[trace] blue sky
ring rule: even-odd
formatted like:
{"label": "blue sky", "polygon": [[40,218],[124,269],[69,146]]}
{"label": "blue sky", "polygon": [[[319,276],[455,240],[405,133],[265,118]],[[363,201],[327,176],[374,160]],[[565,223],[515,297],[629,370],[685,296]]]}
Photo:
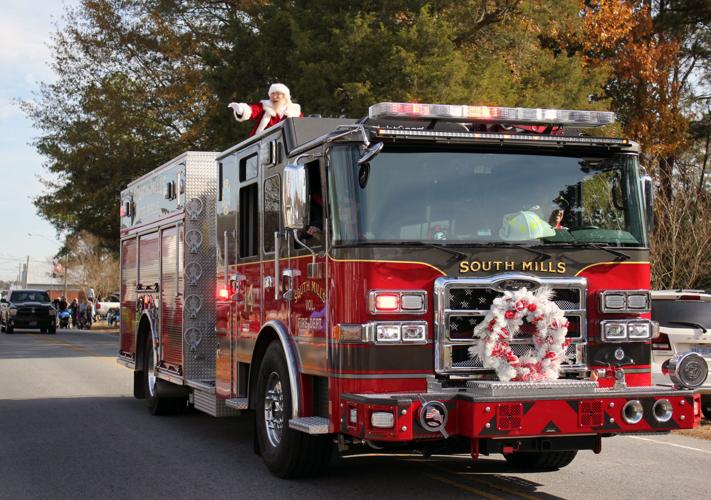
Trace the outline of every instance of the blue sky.
{"label": "blue sky", "polygon": [[76,5],[78,1],[40,0],[0,0],[0,105],[0,280],[16,279],[18,272],[18,264],[30,257],[30,281],[47,281],[50,260],[60,246],[53,226],[37,215],[32,199],[42,192],[43,188],[38,177],[46,175],[42,166],[43,160],[30,144],[38,133],[12,100],[19,99],[31,99],[39,81],[51,81],[54,77],[48,65],[51,51],[48,45],[56,22],[60,21],[66,5]]}

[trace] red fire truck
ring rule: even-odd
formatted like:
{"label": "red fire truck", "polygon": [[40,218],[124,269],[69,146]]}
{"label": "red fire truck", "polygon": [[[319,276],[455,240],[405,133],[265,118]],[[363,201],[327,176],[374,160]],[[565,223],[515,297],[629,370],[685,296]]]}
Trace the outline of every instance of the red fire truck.
{"label": "red fire truck", "polygon": [[[287,120],[221,153],[186,153],[130,184],[121,196],[121,329],[119,361],[134,371],[134,396],[146,399],[153,414],[182,411],[188,404],[219,418],[252,409],[256,423],[255,447],[272,473],[286,478],[316,472],[326,463],[335,445],[341,453],[371,447],[382,452],[409,449],[427,454],[468,451],[473,458],[500,452],[513,466],[549,469],[567,466],[579,450],[601,451],[602,438],[625,433],[661,433],[698,426],[701,405],[694,390],[706,377],[705,363],[693,355],[669,363],[675,386],[651,386],[650,345],[657,328],[650,318],[648,233],[651,223],[651,180],[640,172],[638,145],[627,140],[584,135],[581,130],[611,123],[615,115],[606,112],[396,103],[380,103],[362,120],[309,118]],[[476,347],[474,332],[503,294],[544,288],[551,290],[551,301],[566,315],[565,354],[556,380],[500,380]],[[510,360],[534,352],[533,340],[524,327],[508,341]]]}

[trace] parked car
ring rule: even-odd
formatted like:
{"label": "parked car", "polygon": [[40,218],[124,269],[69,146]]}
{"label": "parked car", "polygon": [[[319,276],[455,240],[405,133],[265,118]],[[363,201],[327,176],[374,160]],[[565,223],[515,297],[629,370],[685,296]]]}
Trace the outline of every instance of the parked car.
{"label": "parked car", "polygon": [[[689,352],[695,352],[703,356],[711,370],[711,293],[697,290],[676,290],[672,291],[652,291],[652,319],[658,322],[660,327],[660,333],[652,342],[653,374],[654,382],[666,384],[672,383],[665,372],[666,364],[674,355]],[[711,380],[708,381],[698,389],[701,395],[703,415],[711,421]]]}
{"label": "parked car", "polygon": [[120,298],[118,292],[102,299],[95,303],[95,319],[105,319],[110,309],[120,309]]}
{"label": "parked car", "polygon": [[43,333],[56,333],[56,309],[52,306],[50,297],[47,291],[19,289],[11,291],[7,299],[2,298],[3,307],[0,314],[0,328],[3,332],[12,333],[16,327],[21,328],[39,329]]}

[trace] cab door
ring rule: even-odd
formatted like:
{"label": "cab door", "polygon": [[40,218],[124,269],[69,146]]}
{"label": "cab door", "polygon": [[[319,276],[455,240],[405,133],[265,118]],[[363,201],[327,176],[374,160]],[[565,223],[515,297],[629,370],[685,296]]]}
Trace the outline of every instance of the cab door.
{"label": "cab door", "polygon": [[233,287],[232,334],[233,351],[235,354],[231,368],[233,375],[233,394],[238,395],[245,394],[239,388],[242,383],[238,378],[238,362],[247,363],[251,361],[251,354],[261,327],[262,303],[262,264],[260,258],[260,183],[262,178],[259,167],[258,144],[236,155],[238,199],[237,203],[236,246],[236,264],[229,277]]}
{"label": "cab door", "polygon": [[326,213],[324,203],[326,199],[324,177],[325,173],[323,163],[317,160],[306,164],[308,188],[309,217],[304,229],[297,232],[295,237],[292,230],[288,238],[290,247],[289,265],[282,272],[283,283],[291,289],[289,315],[290,330],[299,351],[304,374],[327,375],[327,320],[326,307],[327,303],[326,290],[326,242],[327,228],[325,224]]}

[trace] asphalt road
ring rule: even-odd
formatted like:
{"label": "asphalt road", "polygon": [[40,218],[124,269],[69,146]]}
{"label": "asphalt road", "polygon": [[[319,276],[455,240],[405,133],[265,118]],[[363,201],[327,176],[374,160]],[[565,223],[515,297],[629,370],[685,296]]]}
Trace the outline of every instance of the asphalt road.
{"label": "asphalt road", "polygon": [[582,451],[571,465],[557,472],[521,473],[509,467],[501,456],[485,457],[473,464],[468,456],[438,457],[367,455],[335,460],[324,477],[286,481],[272,477],[252,450],[252,415],[218,420],[197,412],[174,417],[152,417],[141,402],[131,397],[131,372],[115,362],[117,335],[60,330],[56,336],[21,332],[12,335],[0,334],[0,499],[187,498],[360,498],[569,498],[709,498],[711,462],[711,442],[674,435],[658,436],[616,437],[604,441],[602,455]]}

